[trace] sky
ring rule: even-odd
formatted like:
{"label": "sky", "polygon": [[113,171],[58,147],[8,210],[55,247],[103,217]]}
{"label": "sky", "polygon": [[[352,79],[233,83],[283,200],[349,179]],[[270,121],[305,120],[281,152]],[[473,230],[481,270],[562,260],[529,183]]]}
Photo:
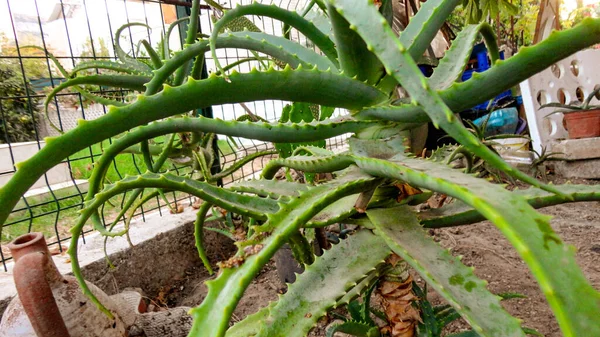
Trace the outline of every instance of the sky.
{"label": "sky", "polygon": [[[563,2],[560,15],[562,19],[566,19],[566,18],[569,14],[571,12],[577,7],[577,1],[575,0],[562,0]],[[584,7],[585,6],[600,3],[600,0],[583,0]]]}

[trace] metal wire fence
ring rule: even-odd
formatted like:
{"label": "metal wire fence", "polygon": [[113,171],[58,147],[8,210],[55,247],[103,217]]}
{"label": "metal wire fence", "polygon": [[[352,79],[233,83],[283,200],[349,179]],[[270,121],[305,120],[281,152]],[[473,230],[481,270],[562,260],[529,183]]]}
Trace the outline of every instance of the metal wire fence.
{"label": "metal wire fence", "polygon": [[[44,115],[42,103],[46,94],[64,80],[44,51],[51,52],[68,71],[82,61],[92,59],[114,59],[115,31],[124,24],[141,21],[148,27],[136,26],[127,28],[120,38],[121,46],[127,46],[129,54],[139,58],[146,57],[136,44],[144,38],[154,46],[158,43],[170,23],[189,14],[190,0],[0,0],[0,186],[4,185],[16,171],[15,164],[30,157],[43,147],[45,137],[58,135],[75,127],[78,119],[93,120],[108,112],[105,106],[88,101],[77,92],[60,93],[51,103],[48,113]],[[21,199],[2,228],[0,256],[4,271],[11,257],[5,245],[17,236],[33,231],[41,231],[46,235],[49,245],[61,253],[65,248],[61,243],[70,239],[68,230],[75,220],[87,190],[87,179],[103,148],[111,144],[110,140],[76,153],[44,175]],[[286,102],[280,101],[262,101],[239,105],[212,106],[212,116],[226,120],[235,119],[250,110],[254,114],[268,120],[277,120]],[[245,139],[221,139],[217,142],[221,167],[225,167],[247,155],[270,148],[272,144]],[[133,154],[122,154],[116,157],[107,175],[107,180],[117,180],[144,170],[143,159]],[[223,180],[224,184],[251,176],[260,170],[270,157],[262,157],[251,162]],[[150,212],[169,213],[169,206],[158,197],[140,207],[134,215],[144,221]],[[102,217],[105,225],[112,223],[126,199],[125,194],[102,208]],[[265,33],[281,35],[282,23],[265,18],[249,17]],[[246,50],[222,49],[217,55],[222,63],[230,63],[250,56]],[[200,15],[200,31],[209,35],[212,29],[211,8],[202,5]],[[88,89],[100,95],[123,98],[130,92],[97,87]],[[170,44],[173,49],[181,48],[186,28],[181,27],[171,35]],[[170,203],[193,203],[189,195],[174,192],[167,195]],[[277,5],[290,9],[303,8],[305,0],[281,0]],[[184,175],[192,169],[188,166],[172,164],[171,171]],[[329,148],[343,145],[343,136],[328,141]],[[246,71],[258,64],[250,62],[238,66],[238,71]],[[214,60],[207,54],[206,64],[209,72],[214,69]],[[292,38],[299,40],[303,38],[296,32],[292,32]],[[29,44],[39,46],[44,50],[28,48]],[[251,0],[243,0],[239,4],[249,4]],[[91,231],[92,227],[85,227],[85,233]],[[224,5],[233,7],[235,2]]]}

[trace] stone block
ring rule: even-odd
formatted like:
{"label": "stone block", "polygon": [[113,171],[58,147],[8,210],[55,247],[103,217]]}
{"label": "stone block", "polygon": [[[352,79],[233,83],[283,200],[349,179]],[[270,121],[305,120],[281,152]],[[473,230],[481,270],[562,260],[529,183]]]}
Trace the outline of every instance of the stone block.
{"label": "stone block", "polygon": [[564,161],[560,161],[554,162],[554,166],[556,173],[561,175],[566,178],[572,178],[595,179],[600,179],[600,159],[584,159],[586,160]]}
{"label": "stone block", "polygon": [[562,152],[561,157],[570,161],[579,160],[583,160],[600,158],[600,137],[594,137],[596,138],[574,139],[569,139],[552,142],[552,152]]}

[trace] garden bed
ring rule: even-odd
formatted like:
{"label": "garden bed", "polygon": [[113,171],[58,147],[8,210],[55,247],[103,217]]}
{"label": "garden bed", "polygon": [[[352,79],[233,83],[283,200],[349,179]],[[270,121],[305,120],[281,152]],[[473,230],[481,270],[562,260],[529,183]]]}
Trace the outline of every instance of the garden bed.
{"label": "garden bed", "polygon": [[[192,224],[188,223],[168,232],[158,234],[152,239],[135,246],[134,248],[110,256],[117,268],[109,269],[103,259],[84,267],[84,276],[109,294],[113,294],[128,288],[138,288],[143,291],[153,311],[182,306],[195,306],[201,303],[207,291],[203,282],[211,277],[202,266],[195,249]],[[528,269],[508,242],[489,221],[468,226],[431,230],[433,237],[456,255],[462,255],[466,265],[475,267],[475,274],[489,282],[489,289],[494,293],[520,293],[528,297],[503,301],[505,308],[513,315],[524,320],[524,326],[536,329],[547,337],[560,337],[561,333],[544,297]],[[541,212],[554,216],[551,225],[565,241],[577,248],[577,261],[594,287],[600,290],[600,266],[596,262],[600,257],[600,202],[585,202],[544,208]],[[236,322],[255,312],[277,298],[287,288],[279,280],[274,264],[268,263],[248,288],[233,315],[232,321]],[[207,250],[212,263],[225,260],[235,251],[229,239],[210,231],[205,231]],[[332,321],[324,317],[310,336],[324,336],[326,326]],[[448,332],[460,331],[468,327],[464,321],[457,321],[448,327]],[[429,298],[434,305],[440,303],[440,298],[432,292]],[[577,181],[577,183],[595,183],[588,181]],[[134,228],[131,236],[137,235]]]}
{"label": "garden bed", "polygon": [[[456,255],[462,255],[464,264],[475,267],[476,276],[489,281],[488,289],[495,293],[519,293],[528,297],[503,301],[505,308],[513,315],[524,320],[523,325],[537,330],[547,337],[558,337],[562,336],[557,323],[548,305],[535,280],[514,249],[494,225],[486,221],[472,225],[430,231],[434,238]],[[600,266],[597,262],[600,258],[600,202],[583,202],[549,207],[539,210],[543,213],[554,217],[551,224],[565,242],[577,247],[577,261],[593,286],[600,291]],[[270,263],[261,272],[247,290],[234,313],[233,322],[237,321],[267,305],[269,302],[277,299],[277,294],[285,291],[285,286],[280,283],[274,264]],[[206,293],[206,287],[201,283],[209,277],[202,269],[189,269],[187,277],[161,289],[160,298],[165,298],[168,306],[194,306],[200,304]],[[448,333],[464,330],[469,326],[463,321],[457,321],[448,327]],[[324,328],[330,321],[324,318],[313,332],[312,336],[324,336]],[[435,304],[440,303],[440,298],[432,292],[429,299]],[[581,180],[576,183],[594,184],[599,182]],[[558,179],[555,183],[565,183]]]}

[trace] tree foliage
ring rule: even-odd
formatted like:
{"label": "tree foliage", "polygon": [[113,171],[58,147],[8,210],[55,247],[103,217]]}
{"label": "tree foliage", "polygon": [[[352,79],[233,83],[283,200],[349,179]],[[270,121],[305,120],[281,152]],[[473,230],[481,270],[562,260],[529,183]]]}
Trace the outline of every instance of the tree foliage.
{"label": "tree foliage", "polygon": [[34,91],[28,80],[24,79],[19,69],[14,65],[3,62],[0,65],[0,98],[1,104],[0,125],[0,143],[32,141],[36,140],[36,121],[38,116],[37,99],[27,97]]}

